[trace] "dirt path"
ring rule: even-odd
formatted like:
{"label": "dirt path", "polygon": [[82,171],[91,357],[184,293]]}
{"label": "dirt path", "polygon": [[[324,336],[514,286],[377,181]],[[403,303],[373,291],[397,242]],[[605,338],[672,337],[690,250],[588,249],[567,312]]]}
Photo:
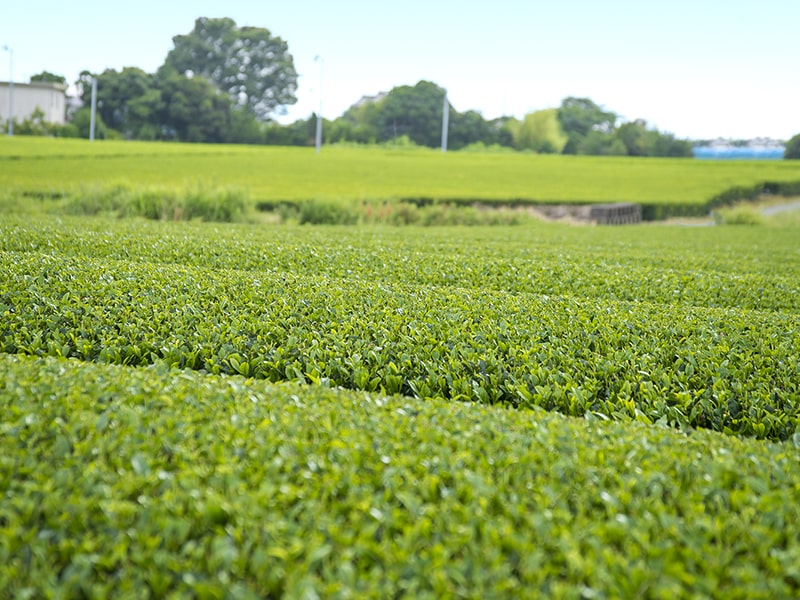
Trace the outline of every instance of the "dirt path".
{"label": "dirt path", "polygon": [[796,200],[786,203],[764,207],[761,212],[765,216],[770,216],[778,214],[789,211],[800,210],[800,200]]}

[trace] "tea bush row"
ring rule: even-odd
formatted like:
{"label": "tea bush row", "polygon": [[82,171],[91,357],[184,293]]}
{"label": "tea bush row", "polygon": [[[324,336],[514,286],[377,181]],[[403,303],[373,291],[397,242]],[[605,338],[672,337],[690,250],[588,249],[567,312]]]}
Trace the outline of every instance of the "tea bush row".
{"label": "tea bush row", "polygon": [[556,227],[544,224],[509,229],[449,229],[425,231],[412,228],[398,232],[388,228],[262,228],[250,226],[219,227],[211,224],[129,223],[118,221],[8,217],[0,225],[0,249],[10,251],[33,251],[112,259],[130,259],[156,264],[170,263],[258,272],[310,273],[373,282],[480,289],[689,306],[743,308],[797,312],[800,308],[800,256],[793,231],[773,230],[765,237],[763,232],[685,229],[657,226],[616,229],[612,237],[607,229]]}
{"label": "tea bush row", "polygon": [[0,348],[3,352],[77,357],[86,360],[141,366],[162,360],[177,367],[236,374],[275,381],[292,380],[371,391],[554,410],[572,415],[599,414],[618,419],[665,423],[781,440],[794,435],[800,418],[800,315],[788,313],[676,306],[464,288],[363,281],[292,273],[253,272],[41,254],[4,252],[0,257]]}
{"label": "tea bush row", "polygon": [[665,428],[569,418],[537,411],[511,411],[478,405],[394,397],[181,372],[159,366],[142,369],[0,354],[0,588],[18,597],[146,598],[389,597],[628,597],[789,598],[800,594],[800,441],[773,444],[703,432],[689,435]]}

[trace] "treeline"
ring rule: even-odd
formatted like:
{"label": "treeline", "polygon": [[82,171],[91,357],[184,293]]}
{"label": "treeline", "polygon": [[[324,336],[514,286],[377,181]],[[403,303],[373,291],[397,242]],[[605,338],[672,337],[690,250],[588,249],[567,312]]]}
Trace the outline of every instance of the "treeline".
{"label": "treeline", "polygon": [[[126,68],[120,71],[108,70],[96,76],[98,84],[98,137],[170,141],[311,146],[315,145],[316,115],[284,125],[271,121],[261,122],[248,111],[234,105],[230,98],[202,77],[189,78],[166,65],[153,75],[136,68]],[[459,112],[449,106],[448,149],[509,149],[542,153],[647,156],[692,156],[692,144],[651,128],[642,120],[620,122],[618,115],[599,106],[590,99],[570,97],[564,100],[559,107],[532,112],[520,120],[510,117],[486,120],[476,111]],[[392,144],[415,145],[434,148],[440,145],[445,90],[431,82],[421,81],[413,86],[400,86],[383,95],[358,103],[334,120],[323,120],[323,143]],[[77,86],[84,105],[72,119],[82,137],[88,137],[92,74],[84,73]]]}
{"label": "treeline", "polygon": [[[450,105],[449,110],[448,147],[455,150],[477,148],[506,148],[543,153],[650,156],[693,156],[690,142],[650,129],[644,120],[620,123],[618,115],[602,108],[589,99],[569,97],[557,108],[531,112],[521,120],[510,117],[486,120],[476,111],[458,112]],[[414,86],[395,87],[388,94],[353,106],[340,117],[325,124],[325,142],[330,143],[350,142],[365,143],[385,143],[400,139],[421,146],[438,147],[441,142],[444,90],[430,82],[422,81]],[[305,130],[312,131],[308,123]]]}
{"label": "treeline", "polygon": [[[70,115],[69,125],[54,129],[42,121],[43,115],[34,115],[21,125],[20,133],[89,137],[92,82],[97,81],[95,137],[190,142],[292,145],[315,145],[316,114],[284,126],[271,119],[278,108],[296,103],[297,75],[287,43],[264,28],[239,26],[230,18],[213,19],[204,17],[197,19],[191,32],[173,37],[174,46],[157,72],[148,73],[138,68],[109,69],[99,74],[83,71],[76,85],[82,107]],[[487,120],[477,111],[459,112],[449,105],[448,147],[454,150],[476,148],[510,149],[543,153],[651,156],[693,156],[690,143],[648,127],[644,120],[621,122],[618,115],[601,107],[588,98],[566,98],[558,108],[532,112],[520,120],[509,117]],[[324,143],[397,144],[439,147],[441,140],[445,90],[433,83],[421,80],[417,85],[396,87],[387,93],[357,103],[338,118],[323,123]],[[44,72],[41,80],[64,81],[59,76]]]}

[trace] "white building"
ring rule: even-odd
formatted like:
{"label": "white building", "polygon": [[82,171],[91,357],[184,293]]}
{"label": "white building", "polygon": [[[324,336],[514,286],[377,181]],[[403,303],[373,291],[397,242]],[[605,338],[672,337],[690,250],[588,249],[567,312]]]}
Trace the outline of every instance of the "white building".
{"label": "white building", "polygon": [[[66,94],[67,86],[62,84],[41,82],[25,83],[15,83],[13,85],[13,115],[15,122],[19,123],[30,117],[38,106],[44,113],[44,121],[55,124],[61,125],[65,124],[66,108]],[[9,117],[9,82],[0,82],[0,123],[6,123]]]}

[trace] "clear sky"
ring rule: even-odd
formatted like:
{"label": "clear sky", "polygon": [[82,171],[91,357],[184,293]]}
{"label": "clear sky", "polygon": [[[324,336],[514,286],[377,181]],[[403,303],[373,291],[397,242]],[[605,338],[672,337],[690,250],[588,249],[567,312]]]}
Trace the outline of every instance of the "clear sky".
{"label": "clear sky", "polygon": [[[425,0],[375,2],[364,0],[178,2],[143,0],[125,3],[41,0],[37,2],[6,2],[0,13],[0,44],[13,48],[14,81],[28,81],[30,76],[45,70],[63,75],[73,83],[80,71],[133,66],[155,72],[172,47],[172,36],[190,32],[197,17],[231,17],[237,24],[264,27],[287,41],[300,77],[297,102],[280,121],[307,117],[319,107],[320,67],[314,56],[322,56],[322,113],[327,118],[336,118],[364,94],[373,94],[426,79],[446,88],[456,111],[477,110],[487,119],[507,114],[519,117],[533,110],[558,106],[566,96],[587,97],[627,119],[644,118],[652,125],[683,138],[753,138],[761,135],[785,140],[800,132],[800,0],[515,0],[497,0],[479,3]],[[0,51],[0,80],[7,80],[10,54]]]}

